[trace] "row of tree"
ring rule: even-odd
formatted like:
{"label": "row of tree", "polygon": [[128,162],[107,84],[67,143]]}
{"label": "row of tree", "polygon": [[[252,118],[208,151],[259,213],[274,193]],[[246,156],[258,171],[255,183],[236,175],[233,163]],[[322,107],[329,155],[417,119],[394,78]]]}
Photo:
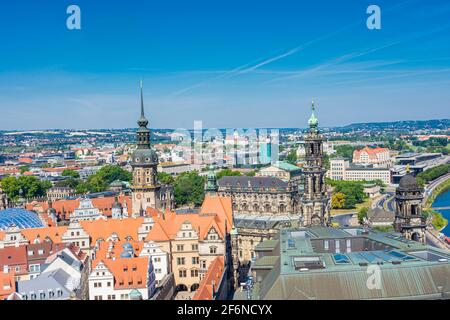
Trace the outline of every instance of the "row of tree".
{"label": "row of tree", "polygon": [[53,185],[48,181],[40,181],[37,177],[31,176],[23,176],[17,177],[11,176],[5,178],[0,181],[1,188],[12,201],[16,201],[20,198],[32,198],[43,197],[46,195],[46,191]]}
{"label": "row of tree", "polygon": [[418,174],[416,177],[418,183],[423,186],[424,184],[434,180],[450,172],[450,164],[444,164],[426,170]]}
{"label": "row of tree", "polygon": [[113,181],[118,180],[122,181],[131,182],[132,174],[121,167],[117,165],[107,165],[99,169],[96,173],[89,176],[85,181],[81,179],[78,172],[73,170],[64,170],[61,175],[67,177],[67,179],[56,183],[55,186],[64,187],[70,187],[75,189],[77,194],[81,194],[97,192],[101,192],[107,190],[109,186]]}

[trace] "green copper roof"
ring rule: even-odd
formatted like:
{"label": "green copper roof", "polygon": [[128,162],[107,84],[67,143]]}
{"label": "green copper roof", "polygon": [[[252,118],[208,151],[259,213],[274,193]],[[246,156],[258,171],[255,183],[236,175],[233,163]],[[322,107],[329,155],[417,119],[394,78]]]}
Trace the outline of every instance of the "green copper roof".
{"label": "green copper roof", "polygon": [[218,190],[217,179],[216,172],[215,174],[214,168],[211,164],[208,169],[209,169],[209,171],[207,175],[207,180],[206,184],[205,191],[214,192]]}
{"label": "green copper roof", "polygon": [[287,162],[282,161],[278,161],[272,165],[280,169],[287,171],[297,171],[302,169],[298,167]]}
{"label": "green copper roof", "polygon": [[[250,299],[280,299],[284,300],[295,299],[439,299],[450,297],[450,255],[447,251],[402,238],[401,234],[380,232],[358,228],[343,228],[313,227],[311,228],[292,228],[280,230],[278,239],[268,240],[258,244],[255,250],[259,258],[253,264],[257,277],[261,276],[252,289]],[[368,288],[368,269],[370,265],[380,268],[379,288]],[[247,299],[247,296],[236,294],[235,299]],[[336,241],[340,242],[340,250],[337,249]]]}
{"label": "green copper roof", "polygon": [[318,124],[318,120],[314,113],[315,109],[314,101],[312,101],[312,112],[311,116],[308,121],[309,126],[312,128],[317,128]]}

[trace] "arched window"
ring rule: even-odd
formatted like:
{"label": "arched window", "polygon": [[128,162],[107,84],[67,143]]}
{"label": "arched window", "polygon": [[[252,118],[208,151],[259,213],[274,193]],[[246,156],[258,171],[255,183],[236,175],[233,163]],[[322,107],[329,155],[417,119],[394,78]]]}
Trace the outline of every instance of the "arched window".
{"label": "arched window", "polygon": [[210,248],[210,254],[216,254],[217,252],[217,247],[215,246],[210,246],[209,250]]}

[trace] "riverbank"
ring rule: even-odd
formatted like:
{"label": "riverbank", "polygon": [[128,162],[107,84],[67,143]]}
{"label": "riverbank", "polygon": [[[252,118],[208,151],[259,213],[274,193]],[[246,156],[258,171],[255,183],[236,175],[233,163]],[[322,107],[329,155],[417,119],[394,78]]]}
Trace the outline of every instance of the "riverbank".
{"label": "riverbank", "polygon": [[424,212],[427,214],[432,215],[432,219],[431,224],[439,231],[445,229],[448,224],[448,220],[439,212],[433,210],[432,206],[438,196],[450,190],[450,179],[446,179],[441,183],[433,188],[431,195],[429,195],[424,206]]}

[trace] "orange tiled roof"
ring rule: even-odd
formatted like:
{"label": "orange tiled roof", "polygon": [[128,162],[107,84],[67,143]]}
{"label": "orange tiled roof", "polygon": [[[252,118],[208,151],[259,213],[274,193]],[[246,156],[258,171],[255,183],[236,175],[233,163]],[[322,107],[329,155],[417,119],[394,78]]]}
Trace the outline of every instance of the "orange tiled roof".
{"label": "orange tiled roof", "polygon": [[26,157],[21,157],[17,160],[21,163],[31,163],[34,161],[30,158]]}
{"label": "orange tiled roof", "polygon": [[16,291],[16,285],[14,277],[14,272],[10,271],[12,272],[6,273],[0,272],[0,300],[4,300],[5,299],[11,294]]}
{"label": "orange tiled roof", "polygon": [[109,219],[105,220],[101,219],[93,221],[80,221],[82,228],[90,235],[93,244],[99,239],[102,239],[106,241],[113,233],[117,234],[120,240],[122,240],[129,236],[136,241],[138,238],[138,228],[143,224],[144,217],[136,217],[138,218],[114,219]]}
{"label": "orange tiled roof", "polygon": [[0,249],[0,267],[2,268],[6,265],[12,267],[10,266],[21,265],[27,265],[27,258],[26,247],[24,246],[19,246],[17,247],[13,246],[9,246],[4,248]]}
{"label": "orange tiled roof", "polygon": [[107,259],[120,258],[120,255],[123,251],[123,246],[126,242],[132,245],[134,251],[134,255],[137,257],[141,251],[144,245],[144,241],[127,241],[124,239],[117,241],[103,241],[99,243],[99,247],[96,251],[96,261],[95,266],[100,260]]}
{"label": "orange tiled roof", "polygon": [[200,283],[198,288],[194,295],[193,300],[212,300],[214,292],[213,291],[213,286],[215,291],[219,286],[225,270],[224,267],[224,257],[218,255],[211,263],[204,277]]}
{"label": "orange tiled roof", "polygon": [[147,241],[166,241],[170,240],[169,236],[167,234],[164,230],[159,221],[155,221],[155,222],[152,228],[149,232],[145,239]]}
{"label": "orange tiled roof", "polygon": [[68,227],[66,226],[58,226],[54,227],[34,228],[29,229],[25,229],[21,230],[21,234],[30,242],[34,241],[39,235],[39,238],[43,241],[47,237],[51,239],[54,243],[61,243],[62,241],[62,235],[66,232]]}
{"label": "orange tiled roof", "polygon": [[232,209],[231,198],[227,197],[213,196],[207,195],[204,201],[199,213],[177,214],[174,212],[167,210],[164,215],[154,216],[155,224],[145,240],[162,241],[170,239],[174,239],[182,224],[187,221],[191,224],[195,230],[200,231],[199,238],[203,240],[211,228],[213,226],[221,238],[225,237],[226,232],[231,230],[232,224]]}
{"label": "orange tiled roof", "polygon": [[376,154],[381,152],[385,152],[389,150],[390,149],[384,148],[379,147],[371,148],[367,146],[360,150],[355,150],[356,153],[368,152],[366,153],[371,154]]}
{"label": "orange tiled roof", "polygon": [[119,258],[114,260],[110,259],[106,259],[100,260],[105,264],[109,271],[113,274],[114,280],[114,289],[122,289],[145,288],[147,287],[148,257],[136,257],[134,258]]}
{"label": "orange tiled roof", "polygon": [[[77,207],[78,209],[80,202],[80,198],[74,199],[66,200],[68,199],[57,200],[52,203],[52,206],[56,211],[58,215],[64,215],[64,219],[68,220],[70,216]],[[112,213],[112,206],[115,201],[115,196],[107,197],[95,198],[91,199],[93,206],[97,208],[107,217],[111,217]],[[47,211],[49,207],[47,201],[39,202],[34,201],[26,205],[26,210],[31,210],[45,212]],[[122,205],[125,200],[129,213],[131,212],[132,201],[130,196],[123,195],[119,195],[118,200]]]}

